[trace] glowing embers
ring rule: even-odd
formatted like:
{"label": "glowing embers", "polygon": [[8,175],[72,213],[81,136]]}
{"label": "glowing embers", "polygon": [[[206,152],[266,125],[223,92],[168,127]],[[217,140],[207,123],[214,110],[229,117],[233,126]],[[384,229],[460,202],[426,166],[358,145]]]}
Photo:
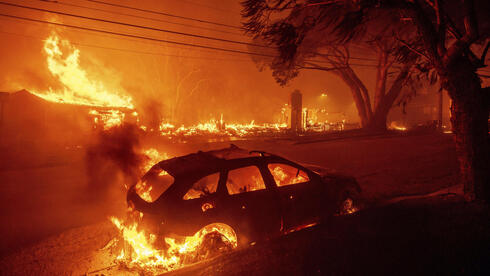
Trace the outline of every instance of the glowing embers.
{"label": "glowing embers", "polygon": [[109,218],[112,222],[120,231],[120,240],[123,244],[120,252],[117,257],[117,262],[125,267],[132,269],[136,268],[145,272],[160,273],[177,269],[185,265],[197,262],[217,255],[237,247],[237,238],[235,233],[232,228],[225,224],[217,223],[211,224],[204,227],[192,236],[176,238],[160,237],[147,232],[139,227],[139,222],[144,216],[140,213],[127,216],[133,218],[136,222],[123,222],[114,217]]}
{"label": "glowing embers", "polygon": [[166,122],[162,122],[159,127],[160,135],[164,136],[175,137],[201,136],[208,135],[217,136],[240,137],[265,134],[270,134],[279,133],[287,129],[287,124],[267,124],[257,125],[253,120],[248,124],[225,123],[221,120],[210,120],[206,122],[200,122],[196,125],[188,126],[181,125],[179,128],[174,125]]}
{"label": "glowing embers", "polygon": [[103,81],[96,79],[91,79],[85,68],[81,68],[79,60],[80,52],[77,48],[73,47],[68,40],[62,40],[54,33],[44,41],[44,50],[46,56],[48,68],[52,75],[56,77],[62,85],[63,89],[54,91],[50,88],[48,92],[32,92],[36,95],[46,100],[54,102],[91,106],[106,107],[122,107],[132,109],[133,107],[132,98],[124,95],[119,91],[109,91]]}
{"label": "glowing embers", "polygon": [[392,121],[389,128],[393,130],[402,131],[407,131],[407,127],[397,122],[393,121],[393,123]]}
{"label": "glowing embers", "polygon": [[302,230],[308,228],[312,227],[317,225],[319,223],[314,222],[314,223],[307,224],[305,225],[301,225],[292,229],[290,229],[290,230],[285,233],[288,234]]}

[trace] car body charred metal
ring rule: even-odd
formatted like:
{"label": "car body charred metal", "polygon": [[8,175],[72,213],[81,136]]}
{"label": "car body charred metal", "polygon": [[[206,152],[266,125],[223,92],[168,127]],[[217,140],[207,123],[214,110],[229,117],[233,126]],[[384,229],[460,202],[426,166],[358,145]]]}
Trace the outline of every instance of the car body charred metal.
{"label": "car body charred metal", "polygon": [[231,227],[237,236],[239,245],[246,245],[252,242],[273,238],[323,221],[336,214],[350,213],[354,212],[361,192],[359,185],[353,177],[333,173],[321,167],[299,164],[276,155],[258,151],[248,151],[232,145],[228,148],[191,154],[162,161],[153,166],[143,177],[141,181],[130,188],[127,195],[128,204],[134,209],[144,214],[145,223],[153,232],[166,236],[174,235],[187,236],[192,235],[207,225],[215,223],[225,224]]}

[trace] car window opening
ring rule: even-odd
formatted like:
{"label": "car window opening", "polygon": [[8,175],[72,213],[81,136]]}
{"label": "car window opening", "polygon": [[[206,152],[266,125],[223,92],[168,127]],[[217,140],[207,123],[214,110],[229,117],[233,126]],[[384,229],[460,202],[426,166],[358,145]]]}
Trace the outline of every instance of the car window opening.
{"label": "car window opening", "polygon": [[301,183],[308,182],[309,180],[307,173],[299,169],[289,165],[277,163],[273,163],[268,165],[270,171],[273,176],[277,186],[284,186]]}
{"label": "car window opening", "polygon": [[245,167],[236,169],[228,171],[228,176],[226,184],[227,190],[230,195],[266,189],[264,182],[259,169],[255,166],[249,166]]}
{"label": "car window opening", "polygon": [[136,185],[136,193],[144,200],[148,202],[153,202],[161,196],[174,182],[174,177],[169,174],[164,170],[158,167],[153,167]]}
{"label": "car window opening", "polygon": [[219,173],[216,173],[209,175],[202,178],[195,182],[189,190],[183,197],[184,200],[187,200],[199,198],[208,196],[215,193],[217,190],[220,175]]}

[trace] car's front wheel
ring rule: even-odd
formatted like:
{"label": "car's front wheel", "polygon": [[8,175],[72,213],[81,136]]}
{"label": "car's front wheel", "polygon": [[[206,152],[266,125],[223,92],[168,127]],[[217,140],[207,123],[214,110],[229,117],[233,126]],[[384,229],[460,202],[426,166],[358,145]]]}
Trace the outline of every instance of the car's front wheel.
{"label": "car's front wheel", "polygon": [[237,247],[238,243],[238,239],[237,234],[234,229],[230,226],[226,224],[222,223],[214,223],[206,226],[199,230],[198,235],[201,239],[201,246],[204,251],[208,251],[208,253],[214,254],[213,252],[219,253],[223,252],[228,251]]}
{"label": "car's front wheel", "polygon": [[356,191],[348,190],[346,190],[342,192],[336,212],[336,215],[347,215],[352,214],[358,211],[360,207],[360,194]]}

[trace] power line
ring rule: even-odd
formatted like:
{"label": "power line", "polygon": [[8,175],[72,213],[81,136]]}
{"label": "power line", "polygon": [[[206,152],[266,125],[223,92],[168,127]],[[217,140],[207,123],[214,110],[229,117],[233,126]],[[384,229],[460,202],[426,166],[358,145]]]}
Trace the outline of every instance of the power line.
{"label": "power line", "polygon": [[[52,25],[65,27],[72,28],[80,30],[96,32],[107,34],[139,39],[159,42],[179,45],[213,50],[234,53],[267,57],[274,58],[278,56],[263,54],[243,51],[230,49],[221,48],[203,45],[164,40],[160,39],[128,34],[114,32],[110,31],[95,29],[84,27],[54,22],[46,21],[37,19],[27,18],[13,15],[1,14],[0,15],[1,16],[28,21],[32,22],[43,23]],[[357,64],[349,63],[349,65],[354,66],[377,67],[377,65],[363,64]],[[327,61],[309,60],[305,60],[308,61],[324,63],[328,63]]]}
{"label": "power line", "polygon": [[[150,27],[132,24],[128,23],[120,22],[97,18],[93,18],[77,15],[54,11],[38,8],[24,6],[10,3],[0,2],[0,4],[10,5],[12,6],[36,10],[46,12],[65,15],[75,17],[99,21],[107,23],[119,24],[127,26],[132,27],[147,29],[160,31],[167,32],[180,35],[184,35],[197,37],[202,38],[227,42],[252,46],[267,48],[272,49],[276,49],[269,46],[231,40],[227,40],[213,37],[204,36],[192,34],[178,32]],[[350,57],[350,59],[358,60],[373,61],[378,61],[375,59],[356,57]],[[327,56],[338,57],[342,57],[342,56],[330,54],[324,54]],[[259,54],[263,56],[267,56],[268,55]],[[316,61],[319,62],[326,62],[324,61]],[[84,0],[89,1],[91,0]]]}
{"label": "power line", "polygon": [[0,4],[10,6],[27,9],[45,12],[84,19],[114,24],[143,29],[168,33],[192,37],[230,43],[252,46],[258,47],[271,48],[270,46],[261,45],[257,44],[238,41],[231,40],[212,37],[202,35],[192,34],[181,32],[173,31],[165,29],[161,29],[152,27],[144,26],[133,24],[110,20],[73,14],[46,9],[27,6],[4,2],[0,2]]}
{"label": "power line", "polygon": [[85,27],[66,24],[35,19],[5,14],[0,14],[1,16],[19,19],[34,22],[44,23],[57,26],[72,28],[76,29],[96,32],[114,35],[146,40],[159,42],[193,47],[214,50],[218,51],[235,53],[267,57],[277,57],[273,55],[249,52],[238,50],[222,48],[210,46],[182,42],[160,39],[142,36],[115,32],[111,31],[96,29]]}
{"label": "power line", "polygon": [[[187,43],[182,42],[159,39],[136,35],[126,34],[103,30],[84,27],[53,22],[35,19],[17,16],[5,14],[0,14],[2,16],[23,20],[40,23],[44,23],[59,26],[67,27],[82,30],[102,33],[107,34],[146,40],[166,43],[179,45],[206,49],[227,52],[232,53],[252,55],[265,57],[269,57],[273,58],[278,56],[273,55],[257,53],[216,47],[209,46],[197,44]],[[366,66],[377,67],[377,65],[363,64],[356,64],[350,63],[350,65],[359,66]],[[327,61],[311,60],[305,60],[308,61],[324,63],[328,63]],[[363,59],[359,58],[351,57],[353,59]]]}
{"label": "power line", "polygon": [[[117,4],[114,4],[100,1],[96,0],[83,0],[81,1],[85,1],[97,3],[126,8],[131,9],[153,13],[159,13],[150,10],[146,10],[138,8],[130,7]],[[366,58],[356,57],[350,57],[350,59],[362,60],[371,61],[375,61],[377,62],[379,60]],[[250,43],[250,46],[255,46],[274,49],[274,47],[271,47],[266,45],[262,45]],[[181,2],[186,2],[190,4],[200,5],[202,4],[193,3],[195,2],[181,0]],[[342,57],[338,55],[326,54],[326,56],[338,57]],[[200,20],[193,18],[189,17],[185,17],[185,19],[194,20]],[[243,28],[237,27],[235,25],[235,27],[240,29],[243,30]],[[56,2],[51,2],[54,3],[58,3]],[[42,1],[44,0],[40,0],[38,1]],[[204,6],[206,5],[201,5]],[[216,23],[219,24],[221,23]]]}
{"label": "power line", "polygon": [[[186,55],[175,55],[160,53],[140,51],[129,49],[125,49],[110,47],[75,42],[70,41],[70,43],[74,45],[88,47],[97,48],[116,51],[129,52],[143,54],[163,56],[174,57],[193,59],[198,59],[226,61],[241,61],[246,62],[251,60],[248,59],[223,59],[212,57],[184,56]],[[11,35],[24,37],[41,41],[45,41],[45,39],[38,37],[15,33],[0,31],[0,33]],[[362,64],[349,64],[352,66],[359,66],[376,67],[376,65]]]}
{"label": "power line", "polygon": [[124,13],[108,10],[103,9],[84,6],[75,4],[60,2],[59,1],[55,2],[48,1],[42,0],[37,0],[42,2],[55,4],[85,9],[103,12],[108,13],[125,16],[142,19],[160,22],[181,26],[192,28],[201,29],[216,32],[224,33],[232,35],[241,36],[243,36],[243,34],[229,31],[213,29],[214,28],[209,28],[182,23],[173,22],[165,20],[154,18],[142,16],[135,15],[127,13]]}
{"label": "power line", "polygon": [[228,13],[231,12],[237,12],[231,10],[219,8],[214,6],[206,5],[200,3],[192,2],[194,1],[183,0],[179,0],[179,2],[181,2],[186,3],[191,5],[204,7],[210,9]]}
{"label": "power line", "polygon": [[[175,55],[160,53],[140,51],[129,49],[125,49],[109,47],[102,46],[82,43],[70,41],[70,44],[87,47],[103,49],[110,50],[136,53],[140,54],[155,55],[162,56],[175,57],[193,59],[219,60],[220,61],[251,61],[248,59],[226,59],[211,57],[186,56],[184,55]],[[40,37],[8,32],[0,31],[0,33],[28,38],[40,41],[44,41],[46,40]]]}
{"label": "power line", "polygon": [[230,25],[222,23],[215,22],[199,19],[189,17],[181,16],[163,12],[148,10],[134,7],[117,4],[109,3],[101,1],[95,0],[82,0],[85,1],[116,7],[123,8],[135,10],[142,12],[144,12],[161,15],[171,17],[182,19],[204,23],[220,26],[232,28],[242,30],[242,28],[237,26]]}
{"label": "power line", "polygon": [[[103,37],[111,39],[127,41],[146,44],[151,45],[159,46],[163,46],[161,43],[157,42],[150,41],[138,39],[128,38],[105,34],[94,33],[94,32],[83,30],[77,30],[77,35],[81,32],[85,33],[92,36]],[[214,50],[199,49],[198,51],[195,47],[182,46],[172,45],[165,45],[164,47],[180,49],[187,50],[191,50],[206,53],[216,53],[216,51]],[[44,23],[36,22],[22,21],[18,19],[14,18],[0,18],[0,20],[14,21],[20,24],[21,23],[37,25],[41,25]],[[234,53],[224,52],[223,55],[238,56]],[[72,30],[67,30],[70,31]]]}

